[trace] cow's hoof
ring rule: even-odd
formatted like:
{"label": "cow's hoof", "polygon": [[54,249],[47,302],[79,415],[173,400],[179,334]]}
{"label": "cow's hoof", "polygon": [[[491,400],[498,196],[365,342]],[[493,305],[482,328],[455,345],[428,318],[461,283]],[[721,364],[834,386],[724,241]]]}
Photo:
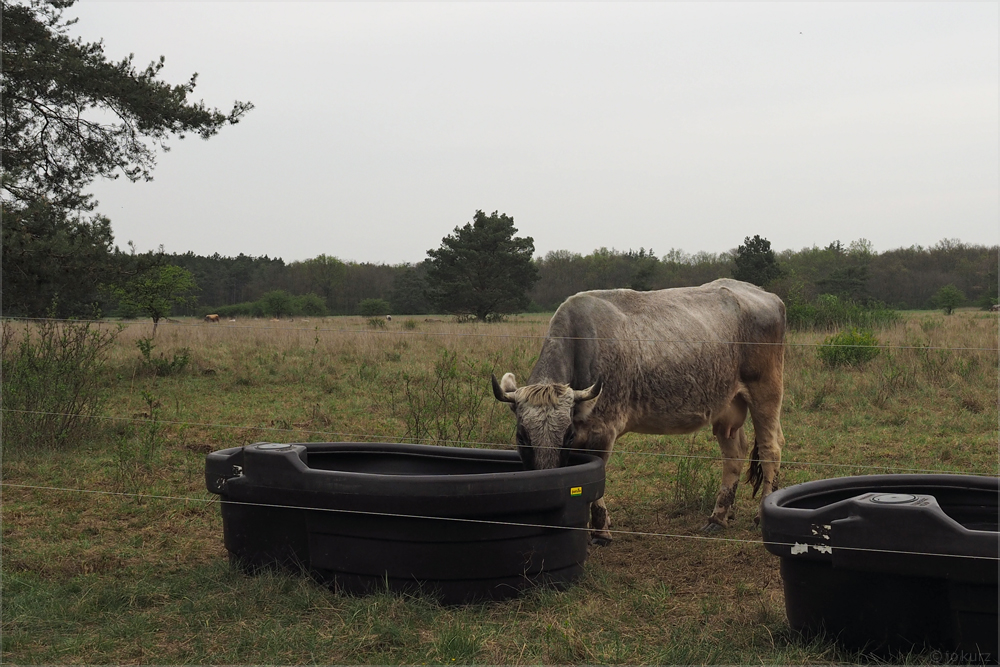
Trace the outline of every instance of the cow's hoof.
{"label": "cow's hoof", "polygon": [[724,530],[724,527],[717,523],[709,521],[701,528],[701,532],[707,534],[715,534],[720,532]]}
{"label": "cow's hoof", "polygon": [[612,540],[611,536],[605,536],[595,535],[591,537],[590,544],[603,547],[611,544]]}

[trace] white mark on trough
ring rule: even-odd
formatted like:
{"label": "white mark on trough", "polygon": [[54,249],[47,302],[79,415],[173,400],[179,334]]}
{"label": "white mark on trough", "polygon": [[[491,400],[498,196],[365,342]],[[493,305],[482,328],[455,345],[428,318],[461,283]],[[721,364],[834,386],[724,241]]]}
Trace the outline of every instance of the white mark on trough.
{"label": "white mark on trough", "polygon": [[832,547],[827,545],[812,545],[796,543],[791,546],[791,554],[795,555],[807,553],[810,547],[816,551],[821,553],[832,554]]}

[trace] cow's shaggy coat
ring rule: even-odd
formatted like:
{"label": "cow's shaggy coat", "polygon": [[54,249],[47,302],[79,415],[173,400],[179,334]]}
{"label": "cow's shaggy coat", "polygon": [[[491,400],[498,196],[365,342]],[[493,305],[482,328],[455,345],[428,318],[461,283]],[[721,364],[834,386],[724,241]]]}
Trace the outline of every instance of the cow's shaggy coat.
{"label": "cow's shaggy coat", "polygon": [[[723,453],[722,483],[707,528],[725,527],[732,516],[737,485],[749,448],[743,425],[749,410],[756,436],[747,478],[764,498],[776,487],[783,439],[780,422],[786,308],[778,297],[747,283],[724,278],[702,286],[643,292],[622,289],[582,292],[567,299],[554,314],[539,357],[525,386],[519,388],[512,373],[493,383],[496,399],[510,403],[517,417],[517,442],[526,467],[549,468],[565,464],[569,448],[598,452],[607,462],[617,438],[624,433],[683,434],[711,425]],[[610,540],[610,521],[602,498],[592,506],[592,528],[597,542]]]}

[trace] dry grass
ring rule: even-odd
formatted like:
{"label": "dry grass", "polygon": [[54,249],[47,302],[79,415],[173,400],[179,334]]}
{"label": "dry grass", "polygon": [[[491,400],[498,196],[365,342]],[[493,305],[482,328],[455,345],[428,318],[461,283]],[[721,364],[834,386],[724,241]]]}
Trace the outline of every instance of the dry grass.
{"label": "dry grass", "polygon": [[[399,596],[342,597],[290,576],[244,577],[226,568],[219,514],[203,487],[204,453],[256,441],[413,440],[412,415],[433,414],[436,404],[418,405],[401,390],[406,381],[427,391],[441,385],[455,410],[478,406],[421,436],[432,442],[457,438],[493,446],[509,446],[514,426],[508,410],[491,399],[488,375],[511,371],[524,379],[535,360],[548,318],[525,315],[505,324],[481,325],[399,318],[375,330],[362,317],[270,323],[263,322],[160,324],[154,354],[191,350],[191,362],[181,374],[154,378],[142,364],[135,342],[152,328],[145,323],[128,326],[113,351],[104,383],[110,412],[104,440],[43,454],[6,456],[3,463],[3,658],[18,663],[510,663],[824,663],[862,660],[821,642],[803,642],[786,629],[777,560],[767,554],[751,521],[755,502],[741,489],[741,513],[723,541],[703,539],[697,531],[707,513],[704,487],[718,482],[718,462],[717,448],[709,432],[672,438],[632,435],[622,438],[608,469],[607,498],[617,529],[666,534],[674,537],[618,536],[610,547],[592,550],[584,580],[567,592],[540,591],[509,603],[453,608]],[[792,334],[786,360],[784,483],[851,474],[916,469],[998,475],[997,318],[966,310],[948,318],[936,313],[908,314],[902,324],[876,334],[889,348],[861,369],[828,369],[815,355],[823,334]],[[112,491],[119,482],[117,442],[141,436],[156,417],[154,464],[136,481],[145,494],[201,499],[184,501],[26,489],[9,484]],[[440,383],[449,358],[453,363],[450,383]]]}

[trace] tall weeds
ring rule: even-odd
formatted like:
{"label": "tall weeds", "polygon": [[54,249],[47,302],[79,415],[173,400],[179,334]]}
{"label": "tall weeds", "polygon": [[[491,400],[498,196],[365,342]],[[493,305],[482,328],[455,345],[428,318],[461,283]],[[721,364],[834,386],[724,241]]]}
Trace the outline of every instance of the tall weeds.
{"label": "tall weeds", "polygon": [[718,462],[705,456],[705,451],[698,447],[698,433],[689,438],[686,454],[676,458],[673,491],[673,500],[675,508],[679,510],[692,510],[700,512],[708,512],[713,508],[720,481],[720,477],[717,470]]}
{"label": "tall weeds", "polygon": [[834,295],[825,294],[819,296],[811,303],[792,300],[787,304],[787,320],[790,328],[797,330],[823,330],[827,331],[843,327],[855,327],[863,329],[880,329],[902,321],[899,312],[877,303],[864,304],[848,300],[843,300]]}
{"label": "tall weeds", "polygon": [[493,397],[486,378],[497,371],[498,359],[479,360],[442,347],[430,372],[419,370],[402,371],[384,376],[382,384],[389,412],[404,423],[406,439],[421,443],[452,444],[484,442],[508,438],[500,432],[510,419],[505,410],[501,410]]}
{"label": "tall weeds", "polygon": [[160,402],[152,392],[143,390],[141,395],[146,408],[141,421],[121,423],[115,432],[115,486],[118,491],[130,494],[140,494],[153,471],[163,441],[162,424],[159,419]]}

